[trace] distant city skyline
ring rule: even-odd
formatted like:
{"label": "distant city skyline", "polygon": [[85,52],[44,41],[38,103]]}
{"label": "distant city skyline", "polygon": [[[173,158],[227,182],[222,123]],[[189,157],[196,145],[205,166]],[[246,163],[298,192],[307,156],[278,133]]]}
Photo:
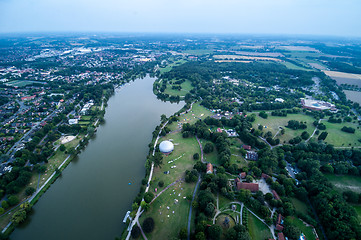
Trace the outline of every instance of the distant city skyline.
{"label": "distant city skyline", "polygon": [[221,1],[217,0],[184,0],[180,1],[158,0],[139,0],[125,1],[105,0],[101,1],[85,0],[0,0],[0,33],[35,32],[141,32],[164,33],[225,33],[248,34],[291,34],[354,37],[361,37],[361,1],[357,0],[263,0],[227,0]]}

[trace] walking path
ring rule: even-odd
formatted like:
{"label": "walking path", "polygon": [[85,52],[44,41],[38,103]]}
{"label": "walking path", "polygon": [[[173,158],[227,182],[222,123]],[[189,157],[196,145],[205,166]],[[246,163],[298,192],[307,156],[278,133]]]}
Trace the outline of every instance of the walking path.
{"label": "walking path", "polygon": [[190,209],[188,218],[187,229],[187,240],[190,240],[190,230],[191,224],[192,208],[192,204],[194,201],[197,190],[199,185],[201,181],[201,177],[199,176],[193,193],[192,200],[190,205]]}
{"label": "walking path", "polygon": [[200,147],[201,153],[201,161],[202,163],[206,163],[203,158],[203,151],[202,144],[201,144],[199,139],[196,135],[196,139]]}

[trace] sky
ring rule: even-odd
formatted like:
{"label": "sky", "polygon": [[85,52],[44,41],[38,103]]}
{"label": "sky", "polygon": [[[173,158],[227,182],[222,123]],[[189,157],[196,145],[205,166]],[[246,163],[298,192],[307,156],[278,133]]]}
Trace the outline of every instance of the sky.
{"label": "sky", "polygon": [[249,34],[292,34],[355,37],[361,37],[361,0],[0,0],[0,33],[27,32],[143,32],[166,33],[226,33]]}

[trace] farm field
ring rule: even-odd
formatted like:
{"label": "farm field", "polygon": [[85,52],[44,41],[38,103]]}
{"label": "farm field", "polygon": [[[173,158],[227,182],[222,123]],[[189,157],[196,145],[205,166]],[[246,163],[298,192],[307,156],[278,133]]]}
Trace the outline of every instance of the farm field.
{"label": "farm field", "polygon": [[186,50],[182,52],[192,55],[205,55],[214,53],[214,50],[210,49],[199,49],[195,50]]}
{"label": "farm field", "polygon": [[282,60],[276,58],[266,57],[256,57],[250,56],[232,55],[214,55],[214,59],[217,60],[242,60],[259,61],[270,61],[281,62]]}
{"label": "farm field", "polygon": [[[291,139],[302,134],[303,131],[307,131],[310,135],[312,134],[315,128],[313,124],[314,118],[310,116],[302,114],[288,114],[288,117],[271,116],[269,112],[268,117],[267,119],[266,119],[259,117],[258,112],[257,115],[255,122],[253,124],[253,128],[257,129],[259,125],[260,125],[264,126],[263,131],[265,133],[269,131],[272,132],[273,136],[278,132],[280,126],[281,127],[285,129],[285,134],[283,135],[278,134],[276,138],[279,138],[281,143],[285,141],[287,142]],[[305,129],[301,129],[295,130],[288,128],[285,127],[288,123],[289,120],[295,120],[299,121],[306,122],[307,128]]]}
{"label": "farm field", "polygon": [[329,174],[325,174],[326,178],[332,183],[336,190],[340,192],[341,193],[348,190],[353,191],[357,193],[361,193],[361,177],[359,176],[341,175]]}
{"label": "farm field", "polygon": [[323,71],[325,74],[335,80],[336,80],[337,84],[345,84],[356,85],[359,87],[361,87],[361,74],[356,74],[348,73],[333,71]]}
{"label": "farm field", "polygon": [[258,219],[252,214],[249,211],[248,214],[248,223],[249,233],[252,239],[254,240],[258,240],[271,239],[272,237],[271,233],[268,227]]}
{"label": "farm field", "polygon": [[[344,147],[361,146],[361,143],[357,140],[361,139],[361,132],[358,128],[357,130],[358,124],[350,123],[330,123],[326,121],[322,121],[326,126],[326,130],[324,130],[328,132],[328,135],[324,142],[326,142],[333,145],[337,147]],[[341,131],[342,126],[352,127],[356,129],[356,133],[349,133]],[[313,137],[316,138],[317,136]]]}
{"label": "farm field", "polygon": [[347,99],[348,99],[354,102],[361,104],[361,92],[356,91],[344,90],[343,91],[346,95]]}

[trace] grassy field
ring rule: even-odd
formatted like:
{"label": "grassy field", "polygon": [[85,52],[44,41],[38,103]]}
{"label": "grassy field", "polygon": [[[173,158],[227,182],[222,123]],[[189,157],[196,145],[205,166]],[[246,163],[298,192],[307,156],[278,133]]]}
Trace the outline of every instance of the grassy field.
{"label": "grassy field", "polygon": [[325,173],[326,178],[334,185],[335,189],[341,193],[345,191],[349,190],[353,191],[357,193],[361,193],[361,177],[357,176],[344,175],[326,174]]}
{"label": "grassy field", "polygon": [[[187,227],[188,213],[189,213],[190,201],[184,198],[188,195],[192,194],[195,184],[190,184],[183,182],[175,185],[169,188],[152,203],[150,208],[147,212],[143,213],[139,221],[142,224],[145,218],[150,217],[154,218],[155,224],[154,231],[150,234],[146,234],[148,239],[159,239],[159,236],[162,236],[162,239],[177,239],[178,234],[181,228]],[[179,203],[175,203],[175,199],[177,199]]]}
{"label": "grassy field", "polygon": [[269,228],[252,214],[249,211],[248,214],[248,223],[249,233],[252,239],[255,240],[261,240],[268,239],[272,238],[271,232],[270,232]]}
{"label": "grassy field", "polygon": [[[307,131],[310,135],[312,134],[315,128],[313,125],[314,118],[310,116],[302,114],[288,114],[288,117],[270,116],[270,112],[268,115],[269,115],[267,119],[264,119],[258,116],[258,112],[257,115],[255,122],[253,123],[253,127],[257,129],[258,126],[260,125],[264,126],[263,131],[265,133],[269,131],[271,131],[273,135],[274,136],[277,132],[279,130],[279,126],[285,129],[285,134],[283,135],[278,134],[276,138],[279,138],[281,143],[285,141],[287,142],[291,139],[297,136],[300,136],[303,131]],[[307,123],[307,128],[305,129],[301,129],[295,130],[288,128],[284,127],[287,125],[289,120],[295,120],[305,122]]]}
{"label": "grassy field", "polygon": [[313,233],[312,228],[307,226],[299,219],[295,217],[287,217],[287,221],[288,219],[292,224],[294,226],[300,229],[301,231],[305,236],[307,240],[313,240],[315,239],[315,235]]}
{"label": "grassy field", "polygon": [[[180,85],[182,89],[178,91],[179,90],[172,89],[173,84],[169,85],[167,85],[167,87],[164,92],[166,94],[168,94],[174,96],[185,96],[193,87],[190,81],[186,80],[185,82]],[[176,85],[175,85],[173,86],[178,86]]]}
{"label": "grassy field", "polygon": [[[358,128],[357,130],[358,124],[350,123],[330,123],[326,121],[322,121],[326,126],[326,130],[324,130],[328,132],[328,136],[324,141],[335,146],[342,147],[361,146],[361,143],[357,140],[361,138],[361,132]],[[354,134],[341,131],[342,126],[352,127],[356,129],[356,131]]]}
{"label": "grassy field", "polygon": [[248,165],[248,163],[241,154],[239,150],[239,148],[232,146],[230,147],[231,151],[231,160],[230,164],[237,164],[239,168],[240,167],[244,167]]}

